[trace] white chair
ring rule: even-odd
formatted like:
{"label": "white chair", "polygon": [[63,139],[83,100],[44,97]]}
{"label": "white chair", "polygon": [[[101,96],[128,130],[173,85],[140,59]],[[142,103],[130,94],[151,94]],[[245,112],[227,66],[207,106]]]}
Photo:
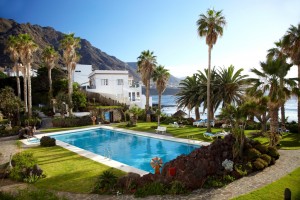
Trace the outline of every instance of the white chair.
{"label": "white chair", "polygon": [[166,127],[158,126],[156,130],[155,128],[157,134],[159,133],[163,133],[161,134],[166,133]]}

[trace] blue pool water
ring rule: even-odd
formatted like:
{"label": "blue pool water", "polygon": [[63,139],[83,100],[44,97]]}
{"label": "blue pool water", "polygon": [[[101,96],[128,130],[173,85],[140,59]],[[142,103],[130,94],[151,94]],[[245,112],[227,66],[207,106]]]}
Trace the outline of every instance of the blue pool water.
{"label": "blue pool water", "polygon": [[193,145],[171,141],[166,140],[162,140],[154,138],[135,135],[112,130],[102,129],[96,129],[94,130],[83,131],[64,134],[50,136],[56,139],[72,145],[86,150],[112,159],[136,168],[153,173],[154,171],[150,165],[150,160],[156,156],[162,158],[163,162],[165,163],[173,159],[182,154],[188,154],[195,149],[201,147],[197,145]]}

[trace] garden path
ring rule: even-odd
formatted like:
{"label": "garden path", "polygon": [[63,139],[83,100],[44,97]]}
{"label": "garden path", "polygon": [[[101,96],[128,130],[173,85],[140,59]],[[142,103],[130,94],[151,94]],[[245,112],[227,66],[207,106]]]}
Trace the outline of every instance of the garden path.
{"label": "garden path", "polygon": [[[208,200],[226,200],[240,195],[245,194],[262,187],[275,181],[299,167],[300,167],[300,150],[278,150],[281,156],[276,162],[276,164],[269,167],[260,172],[257,172],[250,175],[242,178],[229,184],[225,187],[217,189],[201,189],[193,191],[192,193],[186,196],[172,196],[168,195],[164,196],[151,196],[144,199],[150,200],[151,199],[155,200],[162,199],[180,199],[185,200],[190,199],[195,200],[199,200],[203,199]],[[64,196],[71,200],[86,200],[109,199],[134,199],[133,195],[114,195],[106,196],[94,194],[77,194],[65,192],[57,192],[59,195]],[[4,163],[9,161],[9,157],[11,153],[15,153],[19,150],[15,143],[14,138],[1,138],[0,141],[1,152],[0,159],[0,164]],[[7,180],[0,180],[0,191],[15,191],[16,188],[26,188],[26,183],[18,183]],[[283,193],[285,188],[282,188],[282,193]]]}

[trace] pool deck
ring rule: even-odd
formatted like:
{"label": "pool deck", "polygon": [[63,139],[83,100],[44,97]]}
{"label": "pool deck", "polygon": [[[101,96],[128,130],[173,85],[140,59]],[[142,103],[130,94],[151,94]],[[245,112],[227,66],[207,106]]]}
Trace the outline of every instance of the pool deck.
{"label": "pool deck", "polygon": [[[172,141],[189,144],[194,145],[205,146],[211,144],[207,142],[198,141],[189,139],[177,138],[161,134],[157,134],[142,132],[140,132],[124,129],[101,125],[95,127],[73,130],[65,131],[49,133],[41,134],[36,135],[35,138],[26,139],[20,140],[25,144],[31,146],[35,146],[39,144],[37,143],[32,143],[33,140],[42,138],[44,136],[48,136],[60,134],[66,134],[78,131],[85,131],[89,130],[100,129],[99,128],[112,130],[116,131],[120,131],[141,136],[150,137],[159,139]],[[135,168],[120,162],[111,159],[91,152],[75,146],[66,143],[58,140],[56,142],[57,145],[76,153],[82,156],[103,164],[126,172],[133,172],[141,175],[142,176],[149,173],[149,172]]]}

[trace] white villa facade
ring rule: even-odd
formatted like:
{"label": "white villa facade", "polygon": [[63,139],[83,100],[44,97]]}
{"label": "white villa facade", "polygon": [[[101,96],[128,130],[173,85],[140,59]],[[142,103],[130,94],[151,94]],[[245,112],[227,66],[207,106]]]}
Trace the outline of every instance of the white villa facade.
{"label": "white villa facade", "polygon": [[[101,95],[131,106],[135,105],[141,108],[145,108],[146,99],[145,95],[142,95],[142,88],[141,84],[135,84],[132,77],[130,77],[127,70],[96,70],[92,71],[92,65],[76,65],[76,67],[73,78],[74,82],[78,82],[80,85],[85,87],[87,91],[101,94]],[[152,99],[150,96],[149,101],[149,105],[152,106]]]}

